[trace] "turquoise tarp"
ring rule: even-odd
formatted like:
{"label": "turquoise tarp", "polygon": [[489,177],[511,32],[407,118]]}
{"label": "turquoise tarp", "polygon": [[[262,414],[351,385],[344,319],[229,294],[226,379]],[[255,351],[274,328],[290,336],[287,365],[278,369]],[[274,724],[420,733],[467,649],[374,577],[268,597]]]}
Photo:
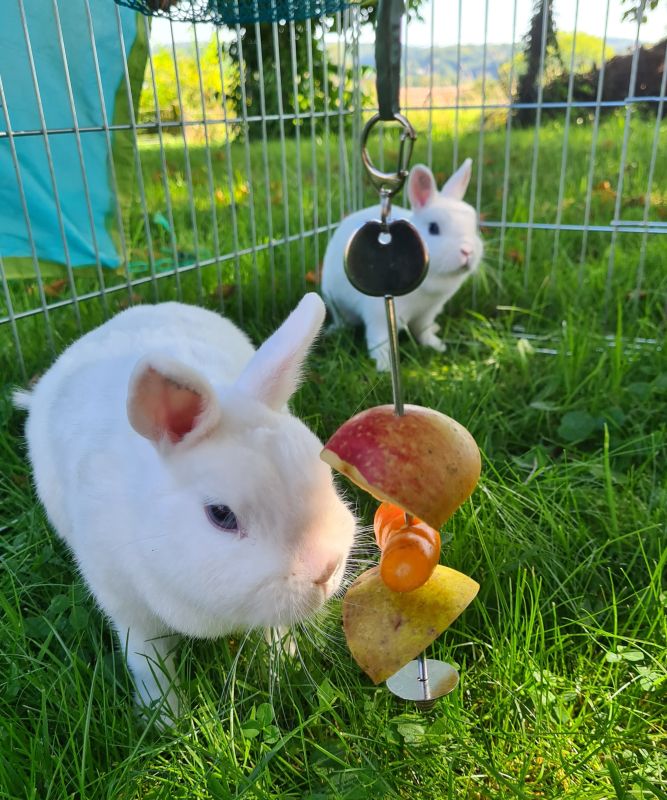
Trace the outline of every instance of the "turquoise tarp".
{"label": "turquoise tarp", "polygon": [[[47,135],[19,135],[25,131],[42,131],[36,88],[18,2],[3,3],[0,31],[0,74],[7,107],[0,115],[0,131],[7,132],[6,114],[15,135],[14,142],[37,257],[45,273],[69,262],[73,268],[96,266],[95,239],[102,267],[117,268],[122,264],[117,244],[118,207],[111,179],[109,145],[104,131],[85,132],[85,128],[100,128],[104,120],[95,60],[95,50],[108,123],[129,120],[124,63],[115,4],[109,0],[89,0],[93,23],[94,48],[84,0],[66,0],[58,5],[76,117],[81,133],[82,160],[74,132],[58,132],[73,128],[75,122],[59,38],[59,31],[51,0],[24,0],[28,33],[46,129],[54,132]],[[8,277],[35,275],[27,224],[21,204],[16,169],[7,137],[0,137],[0,253]],[[135,13],[122,9],[120,15],[124,45],[138,99],[145,61],[144,21]],[[118,172],[119,188],[129,189],[133,167],[131,133],[114,133],[111,149]],[[143,57],[132,57],[132,49],[143,48]],[[53,168],[52,177],[46,146],[48,142]],[[90,200],[92,223],[86,197],[86,187]],[[59,204],[63,225],[57,217]]]}

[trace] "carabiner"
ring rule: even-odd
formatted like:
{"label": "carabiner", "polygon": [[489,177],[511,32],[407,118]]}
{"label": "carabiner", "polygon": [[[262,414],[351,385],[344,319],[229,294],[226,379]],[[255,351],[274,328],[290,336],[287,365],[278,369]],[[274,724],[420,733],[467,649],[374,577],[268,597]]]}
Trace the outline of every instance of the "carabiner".
{"label": "carabiner", "polygon": [[393,197],[402,188],[408,173],[408,167],[414,145],[417,135],[413,127],[406,117],[397,112],[394,116],[394,121],[398,122],[402,128],[400,138],[398,158],[398,170],[393,173],[380,171],[373,164],[368,153],[366,145],[371,130],[381,119],[380,114],[375,114],[366,124],[361,135],[361,155],[363,164],[372,183],[378,192],[386,193],[389,197]]}

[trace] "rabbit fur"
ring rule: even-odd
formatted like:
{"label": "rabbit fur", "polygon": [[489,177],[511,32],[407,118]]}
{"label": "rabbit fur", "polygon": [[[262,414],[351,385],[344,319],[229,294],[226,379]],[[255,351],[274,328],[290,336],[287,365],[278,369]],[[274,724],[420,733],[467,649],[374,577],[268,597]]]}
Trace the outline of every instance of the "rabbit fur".
{"label": "rabbit fur", "polygon": [[[413,292],[395,299],[396,312],[400,329],[408,328],[418,342],[442,353],[447,347],[438,335],[439,327],[435,321],[445,303],[476,270],[483,256],[483,244],[478,232],[478,218],[475,209],[463,200],[471,176],[472,160],[468,158],[438,191],[432,171],[424,165],[416,165],[410,172],[406,186],[412,210],[391,206],[391,219],[407,219],[415,226],[427,246],[430,261],[428,273],[422,284]],[[373,206],[359,211],[343,219],[330,241],[323,260],[322,290],[335,325],[364,323],[367,348],[379,371],[388,371],[390,364],[384,299],[365,295],[350,285],[344,270],[344,252],[350,237],[368,220],[380,220],[380,206]]]}
{"label": "rabbit fur", "polygon": [[[29,411],[25,432],[38,494],[56,531],[72,549],[83,578],[116,629],[134,679],[140,705],[166,701],[172,717],[178,713],[172,650],[179,634],[195,637],[216,637],[242,629],[288,625],[315,612],[339,587],[354,534],[356,520],[335,489],[329,467],[320,460],[321,442],[304,424],[285,409],[288,400],[297,387],[302,363],[325,318],[324,304],[316,294],[307,294],[279,329],[256,352],[245,334],[229,321],[210,311],[174,302],[128,309],[70,345],[30,392],[16,392],[15,402]],[[225,515],[222,505],[232,510],[236,520]]]}

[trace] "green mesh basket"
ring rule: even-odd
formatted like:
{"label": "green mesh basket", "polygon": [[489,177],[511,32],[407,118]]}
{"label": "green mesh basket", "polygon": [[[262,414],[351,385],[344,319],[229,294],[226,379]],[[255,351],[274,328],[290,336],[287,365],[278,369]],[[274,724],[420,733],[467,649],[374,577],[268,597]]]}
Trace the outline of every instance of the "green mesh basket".
{"label": "green mesh basket", "polygon": [[205,22],[221,25],[251,24],[257,22],[278,22],[294,20],[303,20],[333,14],[349,6],[357,0],[114,0],[117,4],[136,10],[146,15],[166,17],[174,21]]}

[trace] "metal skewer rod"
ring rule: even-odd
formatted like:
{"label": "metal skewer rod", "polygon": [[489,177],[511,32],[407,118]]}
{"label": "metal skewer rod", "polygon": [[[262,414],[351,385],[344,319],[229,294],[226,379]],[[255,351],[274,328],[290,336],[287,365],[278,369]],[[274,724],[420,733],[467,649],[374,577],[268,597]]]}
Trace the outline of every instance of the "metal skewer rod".
{"label": "metal skewer rod", "polygon": [[426,701],[431,699],[431,694],[426,660],[424,652],[422,651],[417,658],[418,679],[422,686],[423,694],[423,699]]}
{"label": "metal skewer rod", "polygon": [[395,414],[398,416],[404,416],[404,407],[402,397],[398,343],[398,329],[395,308],[394,298],[390,295],[385,295],[385,306],[389,338],[391,373],[392,385]]}
{"label": "metal skewer rod", "polygon": [[[400,361],[398,345],[398,329],[394,299],[392,295],[385,295],[385,306],[389,338],[392,387],[395,412],[396,416],[404,416],[404,411],[400,373]],[[424,651],[417,658],[418,679],[422,688],[424,701],[430,700],[431,696],[427,666]],[[406,524],[410,524],[411,516],[406,512],[405,516]]]}

